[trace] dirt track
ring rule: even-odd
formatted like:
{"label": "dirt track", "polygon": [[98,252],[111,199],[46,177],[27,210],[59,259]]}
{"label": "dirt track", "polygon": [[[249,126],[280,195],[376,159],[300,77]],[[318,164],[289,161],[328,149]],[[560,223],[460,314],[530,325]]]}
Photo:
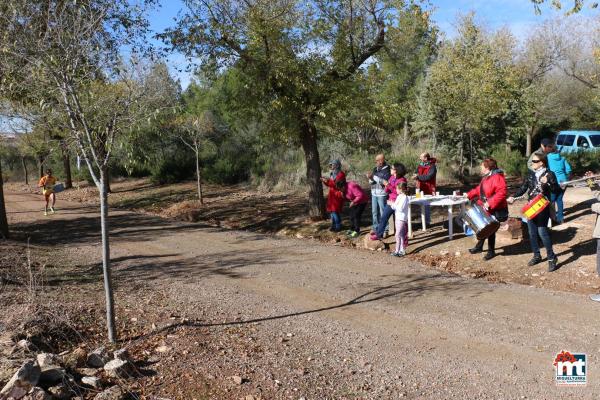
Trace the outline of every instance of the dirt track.
{"label": "dirt track", "polygon": [[[167,293],[164,306],[195,322],[178,330],[169,343],[174,349],[185,348],[185,352],[156,365],[159,373],[166,373],[180,363],[209,377],[201,385],[220,387],[219,398],[239,398],[249,394],[266,398],[399,398],[461,399],[468,398],[512,399],[599,398],[600,392],[598,318],[600,307],[585,296],[515,285],[499,285],[442,274],[407,260],[304,240],[294,240],[173,222],[120,210],[111,215],[112,255],[115,260],[115,279],[121,290],[142,283]],[[39,196],[7,192],[8,220],[30,234],[33,243],[67,247],[74,253],[100,257],[96,209],[58,202],[59,213],[43,218]],[[554,386],[553,358],[561,349],[588,355],[588,386],[580,388]],[[216,355],[189,344],[196,327],[211,335],[228,333],[253,342],[260,351],[250,355],[228,351],[227,344]],[[174,398],[192,398],[194,381],[182,381],[157,389],[160,394]],[[241,385],[230,384],[226,374],[242,376],[250,381]]]}

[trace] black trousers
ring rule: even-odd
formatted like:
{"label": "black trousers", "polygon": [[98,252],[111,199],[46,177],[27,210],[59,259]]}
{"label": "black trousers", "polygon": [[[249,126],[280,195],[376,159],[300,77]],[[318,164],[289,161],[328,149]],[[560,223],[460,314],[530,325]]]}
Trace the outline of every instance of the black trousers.
{"label": "black trousers", "polygon": [[366,203],[362,203],[362,204],[355,205],[349,208],[349,212],[351,224],[351,230],[358,232],[360,232],[360,228],[362,215],[365,209],[367,204]]}
{"label": "black trousers", "polygon": [[495,247],[496,233],[494,233],[486,239],[480,240],[477,242],[476,247],[482,250],[485,240],[488,240],[488,250],[489,252],[493,252],[495,251]]}
{"label": "black trousers", "polygon": [[[493,213],[495,218],[500,222],[505,222],[508,218],[509,214],[508,212],[508,208],[504,209],[497,210]],[[488,252],[494,252],[495,250],[496,232],[487,238],[488,242]],[[483,249],[483,246],[486,239],[482,240],[479,240],[476,245],[476,248]]]}

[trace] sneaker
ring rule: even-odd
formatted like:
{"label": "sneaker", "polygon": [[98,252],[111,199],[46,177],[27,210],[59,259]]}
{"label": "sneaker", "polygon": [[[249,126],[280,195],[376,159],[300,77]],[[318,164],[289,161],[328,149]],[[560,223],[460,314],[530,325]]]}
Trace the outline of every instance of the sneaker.
{"label": "sneaker", "polygon": [[397,253],[399,257],[405,256],[406,254],[406,252],[402,250]]}
{"label": "sneaker", "polygon": [[359,236],[359,233],[356,231],[352,231],[348,236],[351,238],[355,238]]}
{"label": "sneaker", "polygon": [[391,252],[390,255],[396,257],[400,257],[400,253],[396,252]]}
{"label": "sneaker", "polygon": [[496,255],[497,254],[493,251],[488,251],[483,258],[483,260],[487,261],[495,257]]}
{"label": "sneaker", "polygon": [[527,265],[531,267],[541,262],[542,260],[541,256],[537,255],[533,255],[535,256],[529,261]]}
{"label": "sneaker", "polygon": [[370,235],[370,240],[375,241],[380,240],[380,238],[378,238],[376,234],[374,234],[374,233]]}
{"label": "sneaker", "polygon": [[600,302],[600,294],[593,294],[588,297],[593,301],[598,302]]}
{"label": "sneaker", "polygon": [[50,211],[53,215],[55,212],[54,208],[52,207],[51,206]]}
{"label": "sneaker", "polygon": [[473,247],[468,250],[470,254],[475,254],[483,252],[482,248],[477,247]]}
{"label": "sneaker", "polygon": [[44,211],[44,216],[47,216],[48,214],[48,212],[46,211]]}
{"label": "sneaker", "polygon": [[553,259],[548,261],[548,272],[553,272],[557,270],[558,269],[557,262],[558,264],[558,260],[556,257]]}

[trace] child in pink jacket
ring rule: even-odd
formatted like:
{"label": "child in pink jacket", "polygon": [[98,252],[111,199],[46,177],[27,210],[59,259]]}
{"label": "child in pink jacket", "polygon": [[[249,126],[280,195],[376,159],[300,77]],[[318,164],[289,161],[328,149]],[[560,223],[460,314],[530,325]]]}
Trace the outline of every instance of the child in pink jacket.
{"label": "child in pink jacket", "polygon": [[358,236],[360,232],[360,227],[362,215],[365,209],[369,199],[367,194],[357,182],[353,181],[347,181],[345,192],[346,199],[350,202],[349,209],[351,224],[351,229],[346,233],[349,237],[353,238]]}

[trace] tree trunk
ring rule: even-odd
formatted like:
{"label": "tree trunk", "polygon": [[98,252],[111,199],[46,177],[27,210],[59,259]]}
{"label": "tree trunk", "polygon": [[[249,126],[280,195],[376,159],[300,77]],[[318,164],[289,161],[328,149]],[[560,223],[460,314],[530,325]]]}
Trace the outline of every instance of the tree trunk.
{"label": "tree trunk", "polygon": [[110,171],[108,165],[106,168],[106,174],[105,172],[106,179],[106,183],[105,181],[106,186],[106,190],[107,194],[110,193],[112,193],[110,183]]}
{"label": "tree trunk", "polygon": [[44,161],[42,157],[38,157],[39,167],[40,178],[44,176],[45,175],[44,170]]}
{"label": "tree trunk", "polygon": [[470,129],[469,133],[470,147],[470,173],[472,173],[473,167],[473,143],[472,132]]}
{"label": "tree trunk", "polygon": [[405,145],[409,144],[408,143],[408,135],[409,131],[408,124],[408,118],[406,118],[404,119],[403,136],[403,140]]}
{"label": "tree trunk", "polygon": [[325,219],[325,201],[323,195],[323,188],[320,180],[321,176],[321,168],[318,150],[318,140],[316,127],[310,122],[304,122],[302,128],[301,134],[302,144],[306,162],[307,175],[306,175],[309,188],[309,197],[308,201],[309,215],[311,219],[316,220]]}
{"label": "tree trunk", "polygon": [[530,129],[527,130],[526,145],[526,156],[529,157],[532,151],[532,140],[535,134],[535,129],[536,131],[535,125],[532,125]]}
{"label": "tree trunk", "polygon": [[108,338],[111,343],[116,343],[117,338],[115,322],[114,307],[114,301],[112,285],[110,258],[109,236],[108,215],[108,168],[105,167],[100,173],[100,205],[101,225],[102,247],[102,258],[106,307],[107,322]]}
{"label": "tree trunk", "polygon": [[26,163],[25,157],[21,157],[21,160],[24,173],[25,184],[27,185],[29,184],[28,179],[28,171]]}
{"label": "tree trunk", "polygon": [[73,187],[72,182],[72,177],[70,161],[70,156],[68,150],[65,146],[61,146],[65,176],[65,189],[69,189]]}
{"label": "tree trunk", "polygon": [[4,200],[3,185],[3,178],[1,162],[0,163],[0,236],[4,239],[8,239],[9,235],[8,225],[5,204]]}
{"label": "tree trunk", "polygon": [[464,176],[464,127],[462,131],[461,129],[460,148],[460,160],[459,171],[459,175],[461,179],[462,180]]}
{"label": "tree trunk", "polygon": [[202,205],[204,204],[203,202],[203,198],[201,182],[201,174],[199,158],[199,152],[197,148],[196,153],[196,166],[197,184],[197,188],[199,200]]}

